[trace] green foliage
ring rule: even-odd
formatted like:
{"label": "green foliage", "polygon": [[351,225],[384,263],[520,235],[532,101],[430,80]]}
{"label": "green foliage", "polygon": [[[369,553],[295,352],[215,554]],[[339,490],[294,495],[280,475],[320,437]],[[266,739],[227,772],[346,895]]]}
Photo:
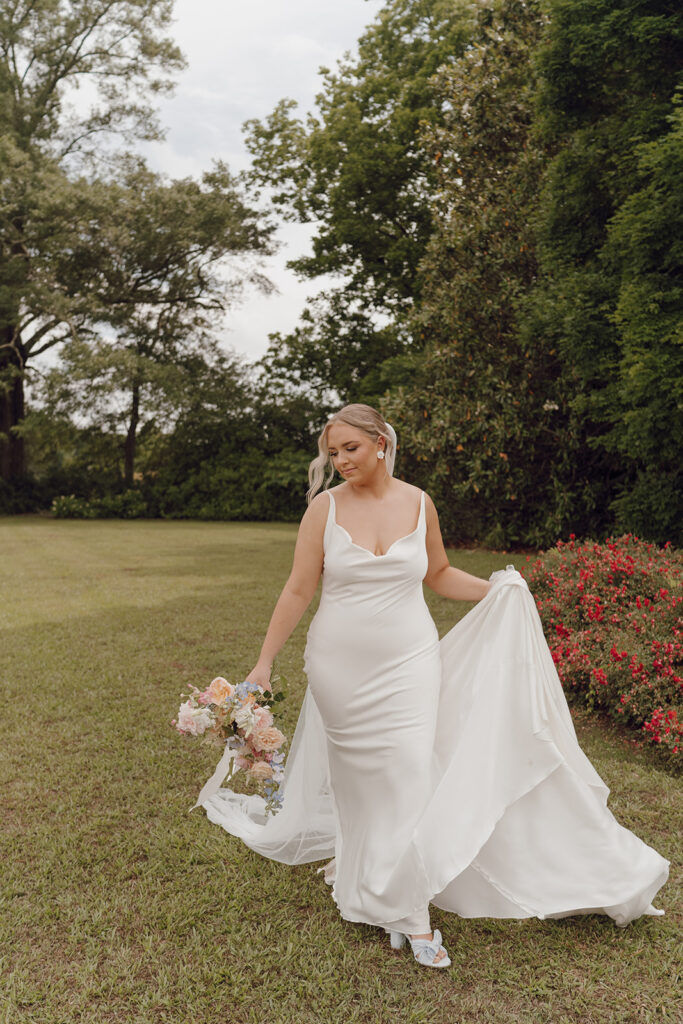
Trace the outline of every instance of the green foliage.
{"label": "green foliage", "polygon": [[[325,291],[303,316],[303,323],[292,335],[274,335],[266,365],[286,380],[341,395],[343,400],[375,399],[377,382],[372,376],[383,360],[400,354],[411,341],[395,324],[397,312],[410,308],[420,289],[419,265],[433,228],[430,201],[436,186],[436,177],[420,139],[419,126],[424,119],[439,120],[440,110],[430,78],[438,67],[462,53],[469,39],[472,16],[471,4],[449,0],[389,0],[360,38],[356,57],[346,56],[334,71],[322,69],[322,89],[317,98],[317,112],[303,121],[295,116],[295,103],[284,99],[265,121],[247,121],[247,144],[252,154],[254,186],[269,189],[273,204],[285,218],[315,224],[311,254],[289,263],[301,275],[311,279],[327,273],[345,277],[343,286]],[[395,322],[385,329],[380,322],[388,316]]]}
{"label": "green foliage", "polygon": [[339,400],[365,402],[372,405],[394,380],[386,378],[387,365],[392,360],[410,352],[410,339],[400,325],[392,322],[380,328],[374,319],[360,303],[352,302],[349,295],[333,291],[321,294],[302,312],[300,324],[288,335],[271,334],[268,351],[259,364],[263,376],[273,385],[313,394],[322,408],[331,411],[339,405]]}
{"label": "green foliage", "polygon": [[492,545],[541,544],[559,536],[580,503],[580,493],[567,494],[576,446],[568,440],[566,398],[556,352],[542,337],[520,338],[518,308],[537,278],[535,239],[530,222],[547,156],[532,134],[535,83],[530,62],[545,23],[538,3],[507,0],[495,7],[481,7],[473,43],[465,55],[436,77],[444,123],[425,126],[423,136],[438,172],[439,190],[433,206],[435,229],[421,267],[425,287],[413,318],[413,330],[426,340],[425,352],[414,359],[412,379],[390,392],[382,407],[399,432],[402,474],[421,481],[436,499],[446,537],[460,543],[479,538]]}
{"label": "green foliage", "polygon": [[[68,0],[0,0],[0,477],[19,481],[24,475],[24,445],[18,426],[24,417],[23,380],[27,365],[42,352],[73,336],[89,315],[92,297],[78,286],[79,274],[69,253],[91,229],[81,207],[90,190],[87,182],[72,173],[76,166],[94,165],[96,155],[103,152],[103,139],[115,133],[124,138],[157,138],[160,132],[147,98],[170,88],[170,75],[184,65],[178,50],[164,34],[171,22],[172,0],[93,0],[85,5]],[[77,108],[70,103],[70,91],[87,82],[90,100]]]}
{"label": "green foliage", "polygon": [[550,30],[537,58],[539,73],[539,129],[558,151],[548,170],[538,217],[542,284],[533,298],[531,321],[549,332],[573,378],[572,410],[586,425],[591,449],[601,457],[608,488],[602,502],[607,523],[613,515],[621,528],[638,529],[656,541],[680,540],[683,481],[680,469],[681,431],[681,255],[680,246],[681,134],[675,94],[683,73],[683,11],[662,0],[620,0],[615,5],[596,0],[549,0]]}
{"label": "green foliage", "polygon": [[678,116],[670,116],[672,91],[683,66],[683,16],[666,4],[625,0],[614,6],[595,0],[541,4],[502,0],[481,8],[474,43],[465,55],[436,76],[445,117],[423,135],[441,177],[433,206],[435,228],[420,268],[422,291],[412,322],[427,344],[423,356],[413,359],[413,379],[393,389],[382,405],[401,436],[401,472],[424,485],[437,497],[446,534],[453,540],[543,546],[570,531],[601,536],[617,525],[660,541],[680,539],[683,519],[681,324],[681,134]]}
{"label": "green foliage", "polygon": [[635,188],[610,223],[603,261],[619,273],[620,286],[612,319],[618,331],[619,358],[616,370],[604,389],[604,415],[612,424],[602,443],[635,468],[628,487],[623,489],[614,503],[617,521],[661,542],[667,537],[680,543],[683,537],[683,247],[683,103],[679,92],[666,134],[639,147]]}
{"label": "green foliage", "polygon": [[[138,431],[172,423],[195,374],[196,363],[216,361],[215,345],[205,333],[233,300],[247,277],[267,291],[270,285],[256,270],[255,257],[269,251],[269,230],[245,202],[233,176],[220,164],[198,182],[190,179],[168,182],[147,169],[140,161],[125,160],[120,181],[98,181],[90,190],[84,218],[89,227],[71,247],[66,258],[76,269],[78,291],[92,298],[88,329],[64,349],[61,365],[51,370],[42,385],[43,398],[53,410],[69,412],[112,433],[123,429],[127,439],[123,448],[126,485],[131,486],[134,477]],[[232,281],[218,275],[219,264],[226,272],[226,260],[232,261]]]}
{"label": "green foliage", "polygon": [[105,495],[99,498],[89,500],[72,495],[61,495],[53,499],[51,510],[55,517],[59,519],[71,518],[78,519],[106,519],[110,518],[125,519],[132,519],[143,518],[148,514],[146,502],[140,492],[136,490],[129,490],[116,494]]}
{"label": "green foliage", "polygon": [[252,176],[255,184],[272,190],[272,201],[286,218],[315,223],[313,254],[291,264],[303,275],[313,278],[325,273],[349,275],[363,290],[369,280],[377,306],[392,298],[412,300],[417,266],[432,229],[428,200],[435,181],[417,137],[420,121],[439,116],[430,79],[439,66],[465,49],[472,17],[468,4],[454,4],[449,0],[389,0],[360,38],[356,59],[347,54],[334,71],[322,68],[322,88],[317,98],[318,115],[309,114],[305,123],[292,115],[296,105],[290,100],[281,101],[266,121],[248,120],[246,143],[254,158]]}
{"label": "green foliage", "polygon": [[[41,485],[44,505],[57,496],[53,509],[61,515],[93,517],[134,514],[168,518],[298,520],[304,511],[308,464],[314,450],[319,410],[311,401],[297,396],[273,395],[263,380],[258,380],[246,364],[204,341],[201,354],[168,365],[173,374],[152,379],[156,389],[142,392],[148,414],[141,426],[138,465],[133,488],[127,485],[122,467],[126,438],[127,404],[105,406],[101,398],[112,398],[111,379],[85,390],[79,419],[86,420],[88,395],[92,404],[91,425],[77,427],[64,413],[70,406],[72,392],[63,373],[58,376],[66,391],[27,418],[25,431],[32,456],[31,469]],[[92,358],[92,349],[86,347],[87,360]]]}
{"label": "green foliage", "polygon": [[21,432],[27,446],[27,480],[37,482],[45,498],[32,508],[48,507],[54,495],[74,492],[78,497],[89,497],[117,491],[121,488],[121,439],[105,429],[95,426],[78,426],[67,416],[52,412],[47,408],[30,408],[22,423]]}
{"label": "green foliage", "polygon": [[[2,99],[0,123],[13,134],[25,151],[44,146],[57,155],[88,152],[102,133],[120,132],[130,137],[157,138],[160,131],[145,95],[170,91],[172,73],[185,66],[181,54],[165,33],[171,24],[173,0],[90,0],[87,4],[66,0],[0,0],[1,77]],[[87,78],[94,88],[92,98],[79,117],[68,106],[67,90]]]}
{"label": "green foliage", "polygon": [[183,411],[171,435],[160,438],[148,457],[149,472],[143,472],[142,488],[151,513],[169,518],[191,518],[225,520],[273,520],[298,521],[304,512],[308,465],[315,447],[314,440],[317,409],[304,398],[279,398],[276,404],[256,383],[212,375],[211,385],[195,392],[195,402]]}
{"label": "green foliage", "polygon": [[[380,404],[399,432],[399,472],[433,493],[449,540],[543,547],[569,531],[598,537],[629,528],[660,542],[683,539],[683,369],[682,365],[683,13],[665,0],[462,0],[388,0],[337,69],[324,69],[315,112],[299,118],[294,102],[284,99],[266,119],[245,124],[253,161],[248,194],[222,164],[198,181],[162,181],[136,160],[97,162],[94,143],[110,131],[153,137],[158,130],[146,97],[167,85],[181,58],[164,37],[172,5],[149,0],[8,4],[0,0],[0,374],[0,468],[5,479],[21,477],[25,443],[36,483],[0,493],[0,507],[24,509],[66,494],[95,504],[106,494],[139,493],[148,515],[299,519],[316,429],[341,399]],[[304,278],[333,274],[341,281],[311,300],[294,332],[272,334],[267,354],[253,372],[217,352],[210,330],[246,278],[267,289],[256,262],[270,247],[272,225],[252,207],[261,190],[281,217],[313,225],[312,252],[290,265]],[[23,381],[36,355],[64,341],[63,360],[35,390],[29,418],[25,418]],[[69,90],[81,76],[102,83],[100,99],[76,122],[67,117]],[[217,278],[236,256],[226,289]]]}

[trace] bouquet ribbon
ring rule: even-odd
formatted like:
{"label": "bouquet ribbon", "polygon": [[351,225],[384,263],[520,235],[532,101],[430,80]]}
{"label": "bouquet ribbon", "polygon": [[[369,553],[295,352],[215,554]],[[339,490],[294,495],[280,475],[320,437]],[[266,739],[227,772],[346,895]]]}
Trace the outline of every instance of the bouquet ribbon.
{"label": "bouquet ribbon", "polygon": [[225,750],[213,774],[205,784],[201,790],[195,804],[190,809],[190,811],[202,805],[206,800],[217,792],[229,771],[232,759],[235,755],[235,751],[226,745]]}

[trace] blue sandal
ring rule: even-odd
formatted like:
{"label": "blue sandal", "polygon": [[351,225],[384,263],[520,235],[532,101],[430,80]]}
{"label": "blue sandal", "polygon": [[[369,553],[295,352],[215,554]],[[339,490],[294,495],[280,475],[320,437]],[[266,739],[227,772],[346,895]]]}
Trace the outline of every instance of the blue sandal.
{"label": "blue sandal", "polygon": [[[407,938],[410,943],[413,954],[417,962],[423,965],[437,968],[451,966],[451,961],[442,943],[441,932],[435,929],[431,940],[425,939],[413,939],[404,933],[393,931],[389,931],[391,947],[395,949],[402,948]],[[441,959],[435,962],[435,957],[442,948],[445,954]]]}

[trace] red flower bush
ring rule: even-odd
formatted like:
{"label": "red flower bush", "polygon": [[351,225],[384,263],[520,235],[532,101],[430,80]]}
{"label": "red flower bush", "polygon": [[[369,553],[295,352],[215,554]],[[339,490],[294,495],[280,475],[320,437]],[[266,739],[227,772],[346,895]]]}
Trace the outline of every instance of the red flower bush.
{"label": "red flower bush", "polygon": [[641,741],[656,745],[667,759],[680,766],[683,760],[683,553],[667,545],[660,549],[629,534],[600,544],[589,541],[578,543],[573,535],[528,563],[522,571],[535,598],[555,665],[569,701],[600,709],[639,732]]}

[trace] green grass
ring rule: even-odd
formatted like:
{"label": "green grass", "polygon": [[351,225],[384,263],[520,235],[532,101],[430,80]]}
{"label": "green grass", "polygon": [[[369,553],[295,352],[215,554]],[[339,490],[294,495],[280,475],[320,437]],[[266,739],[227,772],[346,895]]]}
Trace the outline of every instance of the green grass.
{"label": "green grass", "polygon": [[[454,965],[448,971],[429,971],[413,963],[407,952],[393,953],[380,930],[342,922],[316,864],[292,868],[262,859],[190,807],[217,760],[217,750],[179,737],[169,725],[188,683],[205,684],[218,672],[236,680],[252,667],[276,596],[289,571],[296,527],[290,525],[59,521],[30,517],[0,520],[0,574],[2,578],[0,762],[2,797],[0,904],[0,1024],[102,1024],[106,1022],[214,1024],[352,1022],[418,1024],[617,1022],[680,1021],[681,879],[679,864],[656,902],[667,911],[663,919],[643,918],[622,931],[604,916],[541,921],[463,920],[435,909],[432,921],[441,928]],[[575,716],[582,744],[612,791],[610,805],[619,820],[673,861],[683,816],[680,784],[603,725],[580,713]],[[302,649],[313,606],[283,652],[281,665],[291,684],[284,726],[291,736],[303,692]],[[475,551],[453,551],[451,561],[479,576],[523,558]],[[467,609],[444,600],[429,600],[441,633]]]}

